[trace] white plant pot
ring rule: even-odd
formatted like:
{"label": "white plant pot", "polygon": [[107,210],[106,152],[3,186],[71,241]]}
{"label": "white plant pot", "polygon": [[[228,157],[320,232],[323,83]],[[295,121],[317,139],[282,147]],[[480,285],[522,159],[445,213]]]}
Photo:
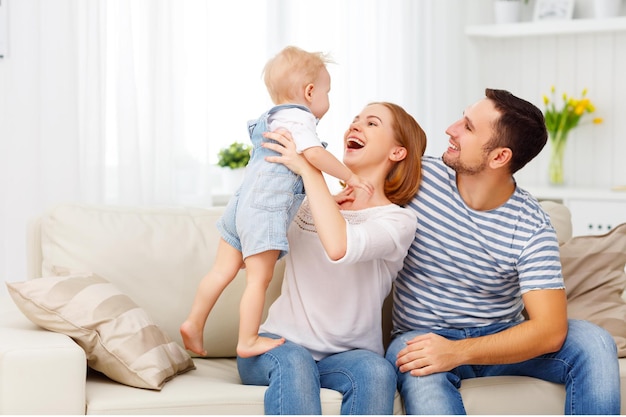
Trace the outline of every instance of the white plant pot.
{"label": "white plant pot", "polygon": [[622,0],[593,0],[594,8],[594,13],[596,18],[604,18],[615,17],[620,15],[621,7]]}
{"label": "white plant pot", "polygon": [[521,21],[521,0],[494,0],[494,15],[496,23],[513,23]]}
{"label": "white plant pot", "polygon": [[245,168],[229,169],[231,168],[223,168],[222,172],[222,176],[224,189],[230,192],[235,192],[240,185],[242,183],[245,171]]}

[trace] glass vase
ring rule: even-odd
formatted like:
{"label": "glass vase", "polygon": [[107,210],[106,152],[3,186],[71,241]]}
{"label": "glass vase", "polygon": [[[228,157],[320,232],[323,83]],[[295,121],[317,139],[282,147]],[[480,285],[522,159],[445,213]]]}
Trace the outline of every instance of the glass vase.
{"label": "glass vase", "polygon": [[553,138],[551,136],[551,154],[549,168],[549,180],[552,185],[563,185],[565,180],[564,175],[564,166],[563,162],[567,138],[567,134],[557,134],[557,136]]}

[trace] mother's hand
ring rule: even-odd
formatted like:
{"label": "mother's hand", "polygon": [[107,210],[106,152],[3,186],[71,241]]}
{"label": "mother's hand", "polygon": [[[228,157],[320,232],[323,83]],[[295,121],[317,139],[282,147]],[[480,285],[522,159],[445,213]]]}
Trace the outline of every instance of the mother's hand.
{"label": "mother's hand", "polygon": [[280,156],[269,156],[265,158],[268,162],[279,163],[283,164],[293,172],[301,176],[305,170],[309,168],[313,168],[302,154],[297,153],[295,144],[293,140],[290,132],[284,129],[279,129],[272,132],[264,132],[264,138],[272,139],[279,143],[269,142],[263,142],[262,146],[272,150],[280,154]]}

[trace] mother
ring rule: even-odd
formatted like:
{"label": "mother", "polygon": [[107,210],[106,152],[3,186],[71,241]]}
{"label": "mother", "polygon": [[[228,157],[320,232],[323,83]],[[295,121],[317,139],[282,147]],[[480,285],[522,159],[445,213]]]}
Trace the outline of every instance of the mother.
{"label": "mother", "polygon": [[337,196],[332,196],[322,174],[296,153],[289,132],[270,132],[265,136],[276,141],[263,144],[281,155],[267,158],[271,162],[282,163],[303,178],[307,197],[289,229],[288,236],[290,247],[281,294],[270,308],[268,318],[259,331],[265,336],[286,339],[285,343],[259,356],[238,359],[238,368],[243,384],[269,386],[265,395],[265,414],[321,414],[320,388],[330,388],[343,394],[341,414],[392,414],[396,383],[395,370],[383,357],[381,309],[415,234],[417,220],[411,211],[401,207],[409,202],[418,190],[421,178],[421,158],[426,148],[426,135],[416,121],[398,105],[383,102],[368,104],[350,125],[344,136],[344,164],[375,188],[371,196],[359,189],[346,189]]}

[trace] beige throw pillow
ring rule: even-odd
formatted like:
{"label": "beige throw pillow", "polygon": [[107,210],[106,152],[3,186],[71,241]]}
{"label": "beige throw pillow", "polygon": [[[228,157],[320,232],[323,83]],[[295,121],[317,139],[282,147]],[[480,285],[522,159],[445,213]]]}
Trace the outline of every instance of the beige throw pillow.
{"label": "beige throw pillow", "polygon": [[626,274],[624,270],[626,263],[626,224],[621,224],[605,235],[595,236],[580,236],[572,238],[560,247],[561,259],[568,301],[568,314],[569,318],[588,320],[602,327],[612,334],[617,345],[619,357],[626,357],[626,303],[622,297],[626,284]]}
{"label": "beige throw pillow", "polygon": [[93,275],[74,275],[70,276],[40,278],[18,283],[7,283],[9,293],[21,311],[32,321],[43,328],[71,336],[85,351],[89,366],[116,381],[134,387],[160,390],[166,381],[179,374],[195,368],[193,361],[187,352],[167,336],[148,316],[146,312],[104,279]]}

